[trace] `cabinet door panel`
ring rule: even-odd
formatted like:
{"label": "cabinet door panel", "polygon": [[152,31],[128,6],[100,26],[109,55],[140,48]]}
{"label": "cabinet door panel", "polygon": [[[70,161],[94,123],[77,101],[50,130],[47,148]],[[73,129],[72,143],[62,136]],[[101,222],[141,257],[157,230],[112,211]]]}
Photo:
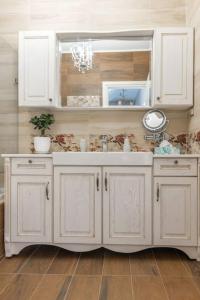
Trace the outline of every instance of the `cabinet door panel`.
{"label": "cabinet door panel", "polygon": [[155,59],[154,78],[155,104],[160,107],[169,106],[193,106],[193,30],[190,28],[178,29],[164,28],[156,30],[155,39],[155,47],[154,51]]}
{"label": "cabinet door panel", "polygon": [[100,181],[101,169],[97,167],[56,167],[55,172],[55,242],[82,243],[101,243],[101,198]]}
{"label": "cabinet door panel", "polygon": [[12,176],[11,183],[11,222],[12,242],[51,242],[51,222],[52,220],[51,215],[52,211],[51,207],[52,203],[51,196],[51,177],[43,176]]}
{"label": "cabinet door panel", "polygon": [[108,180],[108,188],[104,187],[104,229],[104,244],[125,244],[129,245],[134,244],[151,244],[151,168],[113,167],[104,168],[104,181]]}
{"label": "cabinet door panel", "polygon": [[154,243],[157,245],[166,245],[189,246],[193,246],[197,245],[197,179],[192,177],[184,178],[176,178],[170,177],[162,178],[156,177],[154,185]]}
{"label": "cabinet door panel", "polygon": [[54,33],[50,32],[21,32],[19,36],[19,105],[26,106],[53,106],[55,99],[55,61],[56,57],[55,50],[55,37]]}

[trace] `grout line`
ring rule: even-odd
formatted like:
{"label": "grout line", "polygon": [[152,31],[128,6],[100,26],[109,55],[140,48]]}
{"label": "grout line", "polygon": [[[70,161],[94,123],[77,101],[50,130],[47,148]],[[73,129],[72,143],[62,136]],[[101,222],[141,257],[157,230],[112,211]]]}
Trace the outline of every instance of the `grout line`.
{"label": "grout line", "polygon": [[[13,282],[15,278],[18,274],[14,273],[16,274],[12,273],[11,275],[13,275],[13,277],[9,283],[5,285],[5,287],[1,290],[0,295],[4,294],[3,293],[9,285]],[[8,275],[10,275],[9,273]],[[2,275],[2,274],[1,273],[1,275]]]}
{"label": "grout line", "polygon": [[18,274],[22,274],[20,272],[21,268],[22,270],[23,268],[27,263],[28,265],[28,261],[29,262],[31,258],[36,252],[40,247],[41,246],[36,246],[36,247],[28,257],[29,258],[25,259],[24,263],[23,263],[16,273]]}
{"label": "grout line", "polygon": [[69,283],[69,285],[67,289],[64,297],[63,300],[66,300],[68,296],[68,295],[71,285],[76,273],[76,271],[78,267],[79,262],[81,257],[81,253],[80,252],[79,257],[77,261],[76,265],[74,269],[74,271],[71,277],[71,279]]}
{"label": "grout line", "polygon": [[153,257],[154,255],[155,263],[156,263],[159,274],[159,276],[161,280],[161,282],[165,291],[165,293],[167,297],[168,300],[170,300],[169,295],[167,291],[167,289],[165,285],[164,280],[162,276],[162,274],[159,268],[156,257],[154,250],[152,248]]}
{"label": "grout line", "polygon": [[100,300],[102,286],[103,278],[103,271],[104,267],[105,255],[105,250],[103,247],[103,261],[102,266],[101,279],[99,288],[98,299]]}
{"label": "grout line", "polygon": [[132,299],[135,300],[136,299],[137,300],[136,297],[134,288],[135,284],[135,278],[132,274],[131,277],[131,285]]}
{"label": "grout line", "polygon": [[33,291],[29,299],[31,299],[40,286],[41,286],[42,282],[46,275],[50,267],[58,254],[60,249],[58,247],[58,249],[55,254],[46,271],[46,273],[45,271],[43,275],[42,273],[42,276],[40,280]]}
{"label": "grout line", "polygon": [[54,257],[53,258],[46,271],[45,276],[47,274],[50,268],[58,255],[60,251],[60,248],[58,248],[57,252],[56,252]]}
{"label": "grout line", "polygon": [[133,282],[133,278],[131,270],[131,259],[135,259],[133,258],[135,257],[131,258],[131,254],[129,254],[129,264],[130,274],[131,278],[130,276],[131,284],[131,289],[132,299],[135,299],[134,287]]}
{"label": "grout line", "polygon": [[[130,268],[131,282],[131,287],[132,299],[136,299],[135,296],[136,298],[134,289],[135,283],[134,284],[133,279],[135,281],[134,277],[132,273],[131,262],[132,259],[134,263],[134,259],[135,259],[132,252],[130,255],[129,253],[129,260]],[[131,254],[132,254],[133,257],[131,257]]]}
{"label": "grout line", "polygon": [[197,276],[193,276],[191,279],[195,286],[199,295],[200,295],[200,289],[198,284],[195,279],[196,278],[200,278]]}

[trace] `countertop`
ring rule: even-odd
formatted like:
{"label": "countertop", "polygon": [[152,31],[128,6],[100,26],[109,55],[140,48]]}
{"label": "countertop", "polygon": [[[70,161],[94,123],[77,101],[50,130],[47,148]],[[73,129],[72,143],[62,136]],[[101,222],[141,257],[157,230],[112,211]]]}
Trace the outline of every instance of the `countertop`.
{"label": "countertop", "polygon": [[[4,158],[12,158],[19,157],[17,158],[24,157],[30,157],[47,158],[51,158],[53,156],[52,153],[46,154],[34,154],[28,153],[30,154],[2,154],[1,156]],[[200,154],[171,154],[161,155],[155,154],[154,153],[153,158],[200,158]],[[71,151],[70,153],[72,153]]]}

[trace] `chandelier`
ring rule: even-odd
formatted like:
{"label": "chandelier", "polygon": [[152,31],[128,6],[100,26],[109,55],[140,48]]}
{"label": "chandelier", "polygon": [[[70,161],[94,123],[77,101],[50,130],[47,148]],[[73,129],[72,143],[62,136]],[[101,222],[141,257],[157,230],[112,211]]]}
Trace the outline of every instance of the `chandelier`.
{"label": "chandelier", "polygon": [[74,64],[75,67],[78,68],[79,72],[84,73],[89,70],[92,69],[92,63],[93,55],[92,46],[90,42],[88,42],[82,41],[84,42],[80,42],[76,43],[71,47],[72,57]]}

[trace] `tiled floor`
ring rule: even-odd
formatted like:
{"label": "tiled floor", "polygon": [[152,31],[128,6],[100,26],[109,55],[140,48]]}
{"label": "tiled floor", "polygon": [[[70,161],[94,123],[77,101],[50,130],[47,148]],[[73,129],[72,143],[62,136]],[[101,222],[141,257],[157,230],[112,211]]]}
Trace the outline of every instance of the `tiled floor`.
{"label": "tiled floor", "polygon": [[136,254],[117,254],[103,249],[89,253],[79,254],[48,246],[42,246],[38,247],[30,247],[23,250],[20,255],[10,258],[3,258],[0,262],[0,300],[60,300],[64,299],[69,300],[200,300],[200,263],[190,260],[183,254],[174,250],[160,249],[144,251]]}

